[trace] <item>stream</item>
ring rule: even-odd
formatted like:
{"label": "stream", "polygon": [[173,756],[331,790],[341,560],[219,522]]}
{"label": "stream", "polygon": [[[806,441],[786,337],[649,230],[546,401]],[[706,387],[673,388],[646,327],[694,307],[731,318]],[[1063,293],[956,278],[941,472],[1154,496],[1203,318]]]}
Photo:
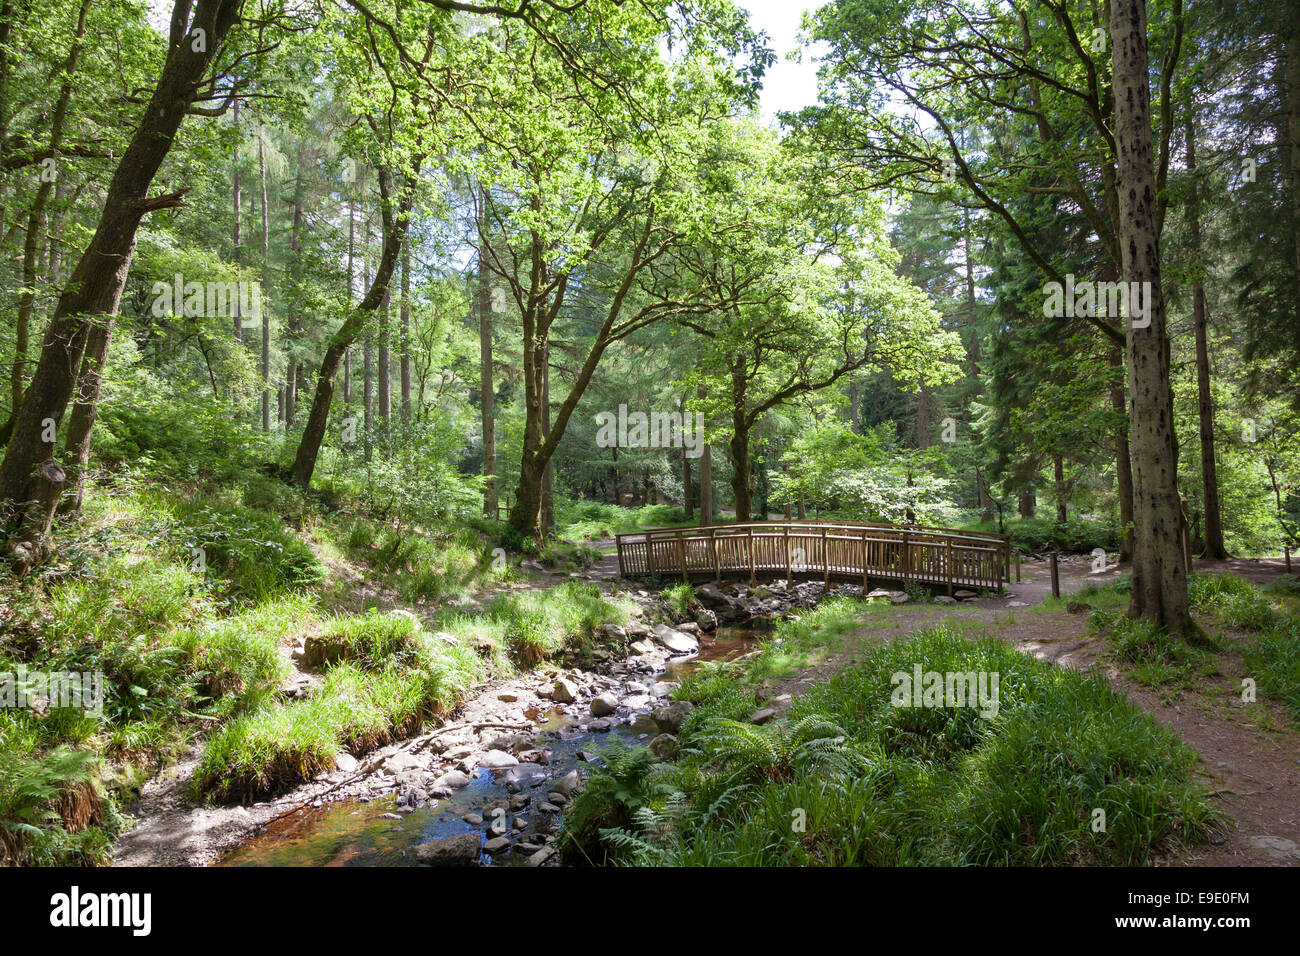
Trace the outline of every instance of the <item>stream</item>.
{"label": "stream", "polygon": [[[317,809],[307,808],[277,821],[218,861],[217,866],[418,866],[413,849],[418,844],[486,828],[495,809],[517,838],[509,850],[493,856],[483,855],[481,863],[498,866],[521,865],[559,831],[564,808],[547,803],[547,789],[536,782],[528,789],[511,780],[512,771],[541,770],[537,765],[523,765],[502,770],[476,769],[468,786],[451,796],[399,814],[394,796],[369,801],[343,800]],[[613,735],[629,743],[648,743],[658,732],[647,711],[624,719],[606,734],[578,729],[578,718],[556,708],[526,712],[537,728],[537,745],[551,752],[545,771],[549,782],[600,762],[600,750]],[[756,649],[760,637],[774,626],[770,618],[754,618],[701,636],[698,655],[671,660],[658,679],[678,682],[705,662],[735,659]],[[486,817],[481,823],[466,822],[466,818]]]}

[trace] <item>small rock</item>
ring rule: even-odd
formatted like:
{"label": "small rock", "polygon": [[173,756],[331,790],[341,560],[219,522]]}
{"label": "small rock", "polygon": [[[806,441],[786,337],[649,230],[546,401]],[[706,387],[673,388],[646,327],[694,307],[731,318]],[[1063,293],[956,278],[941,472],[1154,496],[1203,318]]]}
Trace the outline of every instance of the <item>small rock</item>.
{"label": "small rock", "polygon": [[592,699],[590,706],[590,711],[592,715],[599,718],[614,714],[617,710],[618,706],[618,699],[612,694],[608,693],[604,693]]}
{"label": "small rock", "polygon": [[749,717],[749,722],[758,725],[766,724],[778,715],[778,709],[771,707],[767,707],[754,711]]}
{"label": "small rock", "polygon": [[471,826],[478,826],[482,824],[484,819],[479,813],[468,813],[461,817],[462,821]]}
{"label": "small rock", "polygon": [[1090,613],[1093,609],[1091,605],[1085,602],[1075,601],[1068,601],[1066,608],[1068,613],[1074,614]]}
{"label": "small rock", "polygon": [[555,682],[551,692],[551,699],[561,703],[569,703],[574,701],[578,695],[577,687],[569,681],[564,679],[560,679]]}
{"label": "small rock", "polygon": [[487,841],[483,846],[483,851],[490,855],[495,855],[503,852],[509,849],[510,845],[510,841],[506,836],[501,836]]}

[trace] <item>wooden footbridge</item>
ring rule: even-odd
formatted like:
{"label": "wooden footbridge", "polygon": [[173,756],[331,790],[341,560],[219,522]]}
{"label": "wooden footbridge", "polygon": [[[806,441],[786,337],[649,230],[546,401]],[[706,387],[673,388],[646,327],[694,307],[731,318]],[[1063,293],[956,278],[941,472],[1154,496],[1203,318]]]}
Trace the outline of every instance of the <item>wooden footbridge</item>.
{"label": "wooden footbridge", "polygon": [[[855,583],[867,589],[872,583],[902,585],[912,582],[937,587],[1000,591],[1011,578],[1013,558],[1008,535],[913,525],[904,526],[861,522],[791,522],[779,521],[684,528],[663,528],[616,536],[619,573],[626,577],[680,577],[682,581],[747,577],[752,585],[760,578],[822,580],[828,590],[832,581]],[[1019,554],[1013,557],[1018,577]]]}

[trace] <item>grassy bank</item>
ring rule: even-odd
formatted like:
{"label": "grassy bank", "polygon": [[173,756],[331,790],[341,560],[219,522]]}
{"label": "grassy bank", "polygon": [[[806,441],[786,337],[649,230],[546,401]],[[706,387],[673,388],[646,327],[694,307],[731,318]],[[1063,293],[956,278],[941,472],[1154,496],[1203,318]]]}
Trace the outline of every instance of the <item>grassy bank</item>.
{"label": "grassy bank", "polygon": [[[846,607],[829,605],[778,629],[757,657],[743,664],[704,668],[685,682],[677,696],[696,705],[683,727],[677,761],[662,764],[641,747],[613,753],[566,817],[566,851],[570,859],[653,865],[929,865],[1142,864],[1161,850],[1202,840],[1220,818],[1207,797],[1190,779],[1197,757],[1172,734],[1101,680],[1038,661],[993,638],[973,640],[943,625],[885,645],[862,645],[855,662],[798,697],[781,719],[761,727],[748,723],[762,680],[844,641]],[[926,671],[998,674],[1000,700],[994,716],[965,706],[894,706],[892,674],[911,673],[917,663]]]}
{"label": "grassy bank", "polygon": [[[400,524],[302,495],[254,473],[245,482],[179,484],[171,493],[145,484],[90,489],[83,518],[58,529],[62,546],[55,560],[22,580],[0,579],[6,599],[0,619],[0,673],[103,673],[103,709],[45,706],[0,708],[0,863],[101,863],[124,822],[119,810],[151,773],[197,746],[202,751],[193,791],[202,800],[254,799],[290,787],[326,770],[342,750],[358,754],[412,732],[452,707],[473,685],[553,658],[590,652],[594,624],[626,621],[628,606],[606,601],[592,585],[568,583],[546,594],[505,592],[479,614],[455,609],[448,601],[518,575],[517,559],[500,560],[499,542],[475,523],[447,521],[434,528]],[[305,645],[318,679],[305,697],[287,697],[282,690],[295,647]],[[340,612],[356,582],[404,611]],[[351,570],[334,575],[336,561]]]}

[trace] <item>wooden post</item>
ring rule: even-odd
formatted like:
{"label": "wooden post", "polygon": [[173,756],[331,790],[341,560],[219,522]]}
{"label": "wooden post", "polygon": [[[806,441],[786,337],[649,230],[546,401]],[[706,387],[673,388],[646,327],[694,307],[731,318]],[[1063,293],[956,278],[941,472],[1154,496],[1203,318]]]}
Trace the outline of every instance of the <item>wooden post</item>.
{"label": "wooden post", "polygon": [[655,571],[652,547],[651,544],[651,535],[647,531],[644,536],[647,552],[647,572],[649,577],[653,578],[655,575]]}
{"label": "wooden post", "polygon": [[1015,579],[1016,583],[1021,583],[1021,556],[1018,548],[1015,551]]}
{"label": "wooden post", "polygon": [[824,569],[824,593],[829,593],[829,556],[827,534],[826,528],[823,526],[821,533]]}
{"label": "wooden post", "polygon": [[688,582],[686,562],[686,554],[683,533],[679,530],[676,535],[677,539],[678,551],[681,572],[683,583]]}
{"label": "wooden post", "polygon": [[1060,597],[1058,562],[1058,557],[1057,553],[1054,549],[1050,555],[1050,564],[1051,586],[1052,595],[1055,599]]}
{"label": "wooden post", "polygon": [[715,582],[720,583],[721,579],[720,572],[720,558],[717,547],[716,540],[716,528],[710,528],[710,543],[715,573]]}
{"label": "wooden post", "polygon": [[786,579],[787,585],[792,584],[792,579],[791,558],[789,540],[789,530],[788,525],[783,529],[783,539],[786,569]]}
{"label": "wooden post", "polygon": [[753,526],[748,529],[748,543],[749,559],[750,581],[751,588],[755,585],[755,565]]}
{"label": "wooden post", "polygon": [[910,573],[909,533],[904,531],[902,537],[902,566],[903,580],[905,584],[909,581]]}
{"label": "wooden post", "polygon": [[946,539],[947,561],[947,589],[949,597],[953,596],[954,591],[953,578],[953,556],[952,541],[950,537]]}
{"label": "wooden post", "polygon": [[867,553],[868,549],[867,538],[867,533],[864,529],[862,533],[862,549],[861,554],[862,576],[862,585],[864,597],[868,590],[868,560]]}
{"label": "wooden post", "polygon": [[625,575],[622,539],[622,535],[616,535],[616,548],[617,552],[620,578]]}

